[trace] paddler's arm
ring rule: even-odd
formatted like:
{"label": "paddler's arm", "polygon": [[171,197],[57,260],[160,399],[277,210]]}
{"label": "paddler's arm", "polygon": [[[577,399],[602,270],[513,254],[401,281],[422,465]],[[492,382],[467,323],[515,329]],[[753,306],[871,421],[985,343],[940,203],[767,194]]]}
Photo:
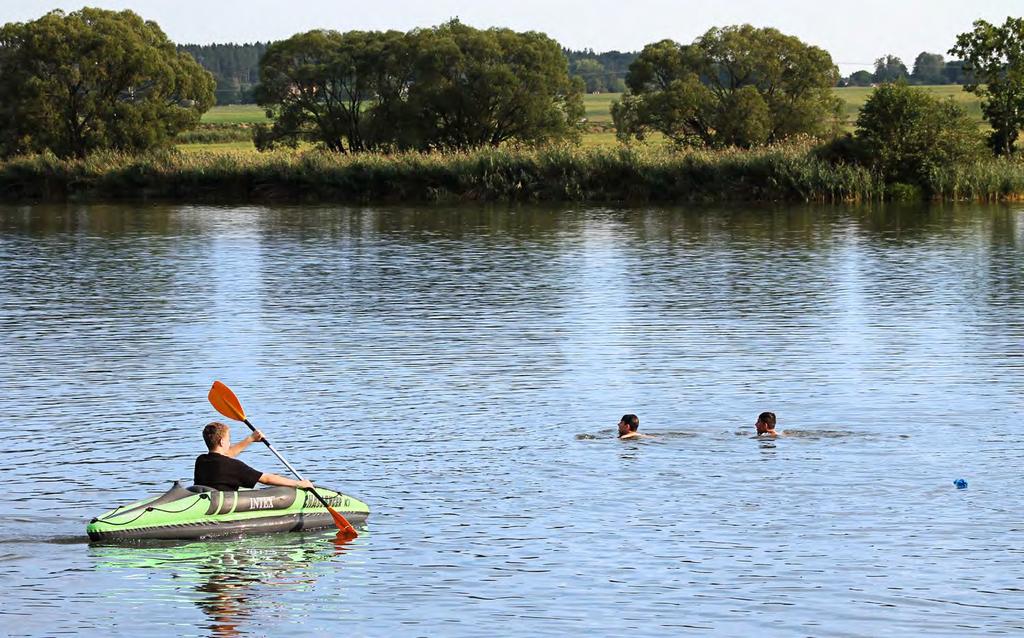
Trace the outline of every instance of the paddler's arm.
{"label": "paddler's arm", "polygon": [[254,432],[229,448],[226,456],[233,458],[237,457],[251,443],[263,440],[262,431],[256,430]]}
{"label": "paddler's arm", "polygon": [[263,473],[259,479],[259,483],[267,485],[303,488],[312,488],[313,484],[308,480],[299,481],[271,473]]}

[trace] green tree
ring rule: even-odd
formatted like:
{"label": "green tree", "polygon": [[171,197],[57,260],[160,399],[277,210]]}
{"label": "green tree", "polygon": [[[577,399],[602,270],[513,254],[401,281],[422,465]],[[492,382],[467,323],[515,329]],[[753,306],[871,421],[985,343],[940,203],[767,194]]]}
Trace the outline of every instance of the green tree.
{"label": "green tree", "polygon": [[608,91],[609,81],[606,70],[602,64],[595,59],[591,58],[583,58],[571,63],[571,75],[583,79],[585,90],[589,93]]}
{"label": "green tree", "polygon": [[320,144],[330,150],[343,153],[387,149],[398,144],[398,132],[404,107],[402,94],[411,79],[412,67],[403,33],[397,32],[340,32],[317,30],[295,35],[270,45],[260,63],[260,82],[254,90],[256,102],[267,109],[273,125],[256,127],[255,139],[258,148],[265,149],[279,144],[294,145],[306,141]]}
{"label": "green tree", "polygon": [[888,55],[878,58],[875,62],[874,82],[879,83],[894,82],[907,79],[909,75],[907,68],[900,58],[892,55]]}
{"label": "green tree", "polygon": [[746,147],[779,141],[799,134],[822,135],[834,129],[842,102],[831,92],[838,80],[838,72],[827,52],[770,28],[759,29],[745,25],[710,30],[690,45],[680,45],[668,39],[646,46],[630,67],[626,81],[627,91],[622,100],[613,104],[612,113],[619,138],[624,141],[634,137],[641,140],[650,132],[659,132],[675,143]]}
{"label": "green tree", "polygon": [[271,45],[261,63],[256,98],[273,120],[272,126],[257,128],[255,139],[259,148],[310,140],[338,153],[396,149],[459,150],[511,142],[531,144],[577,137],[583,112],[581,80],[569,78],[567,61],[558,43],[539,33],[518,33],[505,29],[478,30],[455,21],[433,28],[404,33],[311,31]]}
{"label": "green tree", "polygon": [[507,29],[478,30],[454,20],[437,27],[413,31],[408,37],[417,62],[415,76],[408,92],[422,150],[461,150],[485,146],[497,146],[506,142],[533,144],[564,140],[578,140],[584,110],[582,98],[583,81],[569,76],[567,60],[559,44],[544,34],[536,32],[520,33]]}
{"label": "green tree", "polygon": [[962,57],[966,79],[963,89],[982,97],[982,112],[994,131],[989,138],[989,144],[997,154],[1007,155],[1013,153],[1020,131],[1024,126],[1024,18],[1008,17],[1003,25],[997,26],[981,20],[975,22],[973,31],[958,35],[956,44],[948,53]]}
{"label": "green tree", "polygon": [[197,125],[202,114],[213,104],[214,79],[188,55],[178,52],[158,26],[129,11],[116,12],[88,8],[68,14],[56,10],[30,23],[7,23],[0,30],[0,155],[48,151],[63,157],[84,157],[99,148],[138,152],[171,144],[177,133]]}
{"label": "green tree", "polygon": [[848,86],[864,87],[871,86],[874,82],[873,74],[870,72],[865,70],[861,70],[851,74],[848,79]]}
{"label": "green tree", "polygon": [[871,95],[861,109],[856,124],[856,138],[863,160],[884,176],[887,181],[927,185],[929,176],[935,169],[976,157],[981,147],[979,134],[976,126],[965,110],[949,98],[943,101],[933,97],[925,90],[911,87],[902,83],[894,84],[882,84]]}
{"label": "green tree", "polygon": [[947,84],[964,84],[966,81],[966,77],[963,68],[963,62],[959,60],[953,60],[946,63],[944,71],[944,74]]}
{"label": "green tree", "polygon": [[913,72],[911,78],[914,83],[925,85],[946,84],[945,67],[946,64],[943,55],[921,52],[915,60]]}

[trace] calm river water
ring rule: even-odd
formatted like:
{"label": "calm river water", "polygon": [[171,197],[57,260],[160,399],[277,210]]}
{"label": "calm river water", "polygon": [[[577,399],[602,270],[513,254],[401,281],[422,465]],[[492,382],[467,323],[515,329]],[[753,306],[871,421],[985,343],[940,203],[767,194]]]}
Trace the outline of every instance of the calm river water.
{"label": "calm river water", "polygon": [[[0,633],[12,635],[255,636],[714,635],[843,636],[1007,634],[1024,632],[1024,426],[1024,207],[710,209],[222,207],[123,205],[0,208],[0,434],[4,489],[0,496]],[[203,424],[218,417],[205,399],[214,378],[233,387],[253,421],[312,479],[367,500],[373,512],[361,538],[339,549],[327,534],[285,535],[145,546],[90,546],[84,535],[88,518],[190,478]],[[772,441],[752,439],[755,416],[772,409],[791,436]],[[613,426],[629,411],[655,439],[617,442]],[[255,445],[241,457],[262,470],[284,472],[267,451]]]}

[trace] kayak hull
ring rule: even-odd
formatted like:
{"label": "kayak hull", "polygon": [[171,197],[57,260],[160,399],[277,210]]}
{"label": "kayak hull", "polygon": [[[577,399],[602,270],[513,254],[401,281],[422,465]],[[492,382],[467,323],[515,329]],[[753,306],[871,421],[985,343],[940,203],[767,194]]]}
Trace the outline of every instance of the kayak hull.
{"label": "kayak hull", "polygon": [[[184,488],[176,483],[171,489],[158,497],[146,499],[117,508],[92,519],[86,527],[91,541],[115,541],[149,539],[194,539],[249,534],[308,531],[335,527],[333,518],[324,506],[310,492],[293,488],[277,487],[230,492],[213,490],[199,486]],[[318,491],[332,507],[354,525],[364,524],[369,514],[368,506],[356,498],[319,486]]]}

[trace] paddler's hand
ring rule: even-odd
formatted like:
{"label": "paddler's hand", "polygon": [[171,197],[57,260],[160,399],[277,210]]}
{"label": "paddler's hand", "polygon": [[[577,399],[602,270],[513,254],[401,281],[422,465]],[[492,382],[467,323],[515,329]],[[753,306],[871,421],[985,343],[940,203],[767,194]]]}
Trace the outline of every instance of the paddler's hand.
{"label": "paddler's hand", "polygon": [[313,485],[311,481],[305,479],[296,483],[296,487],[304,489],[313,489]]}
{"label": "paddler's hand", "polygon": [[254,442],[259,442],[264,440],[264,436],[262,432],[258,429],[253,431],[253,433],[248,437]]}

